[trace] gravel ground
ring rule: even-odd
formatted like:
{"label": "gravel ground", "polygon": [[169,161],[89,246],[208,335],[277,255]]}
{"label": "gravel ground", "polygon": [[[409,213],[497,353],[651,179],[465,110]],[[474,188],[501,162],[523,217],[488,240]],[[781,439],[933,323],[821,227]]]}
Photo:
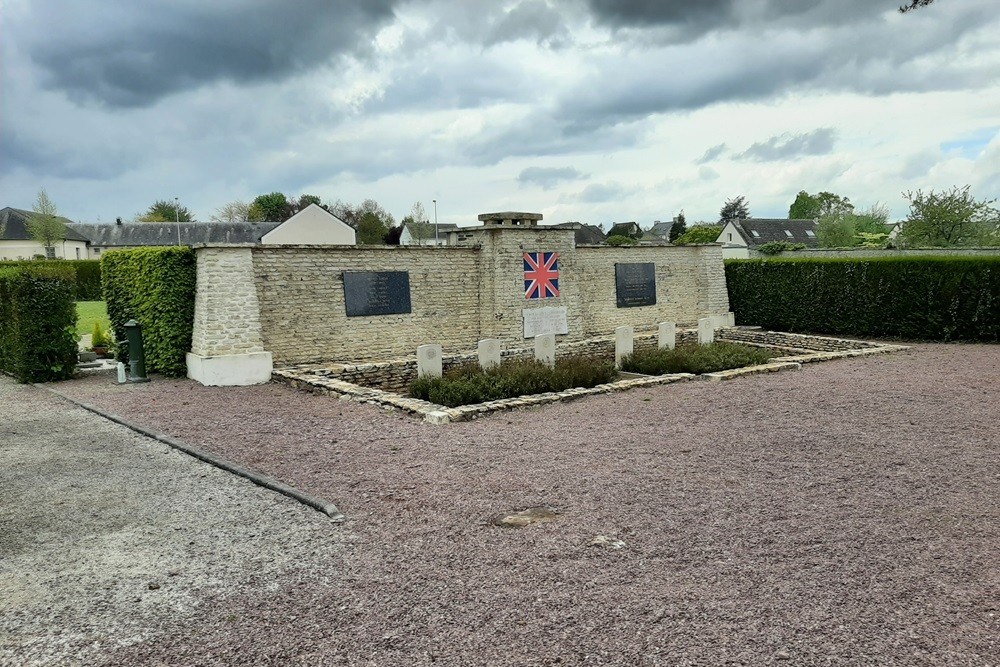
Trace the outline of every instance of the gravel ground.
{"label": "gravel ground", "polygon": [[[280,385],[221,389],[157,378],[148,385],[117,387],[107,377],[62,383],[60,390],[253,467],[336,503],[349,519],[332,533],[317,528],[315,549],[335,549],[320,568],[310,559],[294,574],[262,571],[247,585],[200,591],[188,613],[159,609],[160,631],[102,654],[106,665],[498,665],[1000,665],[1000,419],[1000,345],[919,345],[907,353],[806,365],[801,372],[753,376],[722,384],[690,383],[601,396],[440,427],[370,406],[296,392]],[[556,508],[556,519],[519,529],[497,527],[494,516],[535,506]],[[228,550],[235,531],[255,530],[261,549],[285,548],[285,534],[258,527],[255,517],[240,516],[219,541]],[[194,567],[207,553],[196,549],[183,567]]]}

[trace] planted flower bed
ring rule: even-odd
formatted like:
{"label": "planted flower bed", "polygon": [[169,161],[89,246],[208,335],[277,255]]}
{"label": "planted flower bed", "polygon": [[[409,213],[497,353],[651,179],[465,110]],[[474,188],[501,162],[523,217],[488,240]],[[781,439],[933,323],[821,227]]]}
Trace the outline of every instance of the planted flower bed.
{"label": "planted flower bed", "polygon": [[726,342],[715,342],[705,345],[680,345],[673,349],[657,348],[640,351],[622,358],[622,370],[629,372],[650,375],[660,375],[674,373],[704,374],[768,363],[773,358],[782,354],[773,350]]}

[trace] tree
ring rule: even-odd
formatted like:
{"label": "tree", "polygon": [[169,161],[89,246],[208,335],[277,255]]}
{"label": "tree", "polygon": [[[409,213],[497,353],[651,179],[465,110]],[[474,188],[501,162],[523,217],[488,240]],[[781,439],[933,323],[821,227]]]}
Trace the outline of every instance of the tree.
{"label": "tree", "polygon": [[918,8],[927,6],[933,3],[935,0],[912,0],[909,5],[904,5],[899,7],[899,13],[905,13],[914,10]]}
{"label": "tree", "polygon": [[854,208],[849,199],[826,191],[821,192],[816,195],[811,195],[804,191],[800,191],[790,207],[788,217],[790,219],[817,219],[826,215],[837,213],[852,213]]}
{"label": "tree", "polygon": [[168,200],[158,200],[149,207],[147,212],[136,217],[136,222],[191,222],[193,219],[192,213],[185,207]]}
{"label": "tree", "polygon": [[751,217],[748,206],[748,202],[744,196],[739,196],[732,199],[728,199],[720,211],[720,223],[725,224],[731,221],[742,219],[746,219]]}
{"label": "tree", "polygon": [[668,236],[668,243],[676,243],[677,238],[687,232],[686,218],[682,210],[676,217],[675,217]]}
{"label": "tree", "polygon": [[610,236],[605,240],[605,244],[612,246],[627,246],[636,245],[640,242],[638,240],[626,235],[616,234]]}
{"label": "tree", "polygon": [[695,225],[689,229],[682,235],[675,240],[676,245],[715,243],[722,231],[722,225]]}
{"label": "tree", "polygon": [[53,256],[54,248],[56,242],[65,238],[66,228],[57,216],[57,210],[55,205],[48,196],[43,187],[38,193],[32,208],[34,213],[27,221],[26,226],[29,235],[46,249],[46,256]]}
{"label": "tree", "polygon": [[853,247],[861,245],[867,247],[884,247],[888,234],[887,226],[889,213],[887,207],[878,203],[855,214],[852,206],[850,211],[837,211],[828,213],[820,217],[816,233],[820,247]]}
{"label": "tree", "polygon": [[903,195],[910,203],[910,211],[904,222],[898,239],[901,245],[913,247],[931,247],[985,245],[996,244],[1000,238],[997,233],[1000,226],[1000,210],[993,206],[997,200],[977,200],[970,194],[970,186],[954,187],[948,191],[936,193],[932,190],[925,194],[921,191],[907,192]]}
{"label": "tree", "polygon": [[241,201],[233,201],[217,209],[215,213],[210,218],[212,222],[235,223],[240,223],[247,222],[249,218],[250,205]]}
{"label": "tree", "polygon": [[297,204],[297,212],[307,208],[309,205],[314,204],[321,207],[321,200],[319,196],[307,194],[302,194],[299,198]]}
{"label": "tree", "polygon": [[288,219],[292,214],[292,206],[285,195],[280,192],[274,192],[257,196],[250,205],[248,219],[252,222],[282,222]]}
{"label": "tree", "polygon": [[411,237],[416,245],[423,245],[425,241],[434,237],[435,230],[429,223],[425,209],[422,203],[418,201],[414,203],[409,214],[401,220],[401,225],[406,225],[410,232]]}
{"label": "tree", "polygon": [[359,244],[374,245],[384,244],[392,227],[395,223],[394,217],[372,199],[365,199],[357,210],[357,239]]}

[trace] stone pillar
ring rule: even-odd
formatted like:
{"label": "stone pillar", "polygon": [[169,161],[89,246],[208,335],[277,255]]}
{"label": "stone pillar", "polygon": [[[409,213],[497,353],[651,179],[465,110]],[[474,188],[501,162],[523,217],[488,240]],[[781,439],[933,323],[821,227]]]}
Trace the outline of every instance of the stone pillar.
{"label": "stone pillar", "polygon": [[673,322],[663,322],[658,325],[658,348],[674,349],[676,344],[676,324]]}
{"label": "stone pillar", "polygon": [[633,353],[634,345],[634,328],[631,326],[620,326],[615,329],[615,361],[616,367],[620,368],[622,358]]}
{"label": "stone pillar", "polygon": [[269,382],[273,366],[271,353],[265,351],[263,346],[259,303],[256,290],[251,246],[196,247],[197,286],[191,350],[186,357],[188,377],[208,386],[250,385]]}
{"label": "stone pillar", "polygon": [[426,344],[417,347],[417,364],[418,378],[426,377],[437,378],[442,377],[442,349],[441,345],[433,344]]}
{"label": "stone pillar", "polygon": [[534,340],[535,344],[534,349],[535,359],[544,363],[551,368],[555,365],[555,334],[542,334],[535,336]]}
{"label": "stone pillar", "polygon": [[499,341],[495,339],[485,339],[478,342],[478,356],[479,364],[484,370],[500,365],[501,357],[501,351]]}
{"label": "stone pillar", "polygon": [[711,344],[714,340],[714,324],[712,318],[708,317],[709,318],[702,318],[698,320],[698,336],[699,344]]}

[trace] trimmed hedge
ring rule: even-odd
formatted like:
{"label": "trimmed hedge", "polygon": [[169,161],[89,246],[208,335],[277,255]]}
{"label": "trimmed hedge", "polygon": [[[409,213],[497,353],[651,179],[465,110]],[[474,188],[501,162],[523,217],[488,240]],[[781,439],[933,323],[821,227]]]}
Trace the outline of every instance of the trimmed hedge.
{"label": "trimmed hedge", "polygon": [[73,268],[75,272],[75,301],[96,301],[103,300],[101,288],[101,277],[100,260],[95,259],[89,260],[34,260],[0,261],[0,267],[43,266],[52,266],[56,263],[62,267],[68,266]]}
{"label": "trimmed hedge", "polygon": [[0,369],[10,373],[21,383],[63,380],[72,377],[77,359],[75,288],[75,273],[72,267],[62,265],[24,263],[15,267],[0,267]]}
{"label": "trimmed hedge", "polygon": [[1000,341],[1000,257],[930,257],[896,258],[727,260],[726,268],[730,305],[739,323],[785,331],[928,340]]}
{"label": "trimmed hedge", "polygon": [[195,253],[188,247],[144,247],[109,251],[102,256],[102,285],[109,316],[118,346],[116,357],[127,362],[127,339],[125,325],[132,318],[142,325],[146,367],[149,372],[158,372],[168,376],[181,377],[186,375],[186,354],[191,348],[193,327],[196,278]]}

